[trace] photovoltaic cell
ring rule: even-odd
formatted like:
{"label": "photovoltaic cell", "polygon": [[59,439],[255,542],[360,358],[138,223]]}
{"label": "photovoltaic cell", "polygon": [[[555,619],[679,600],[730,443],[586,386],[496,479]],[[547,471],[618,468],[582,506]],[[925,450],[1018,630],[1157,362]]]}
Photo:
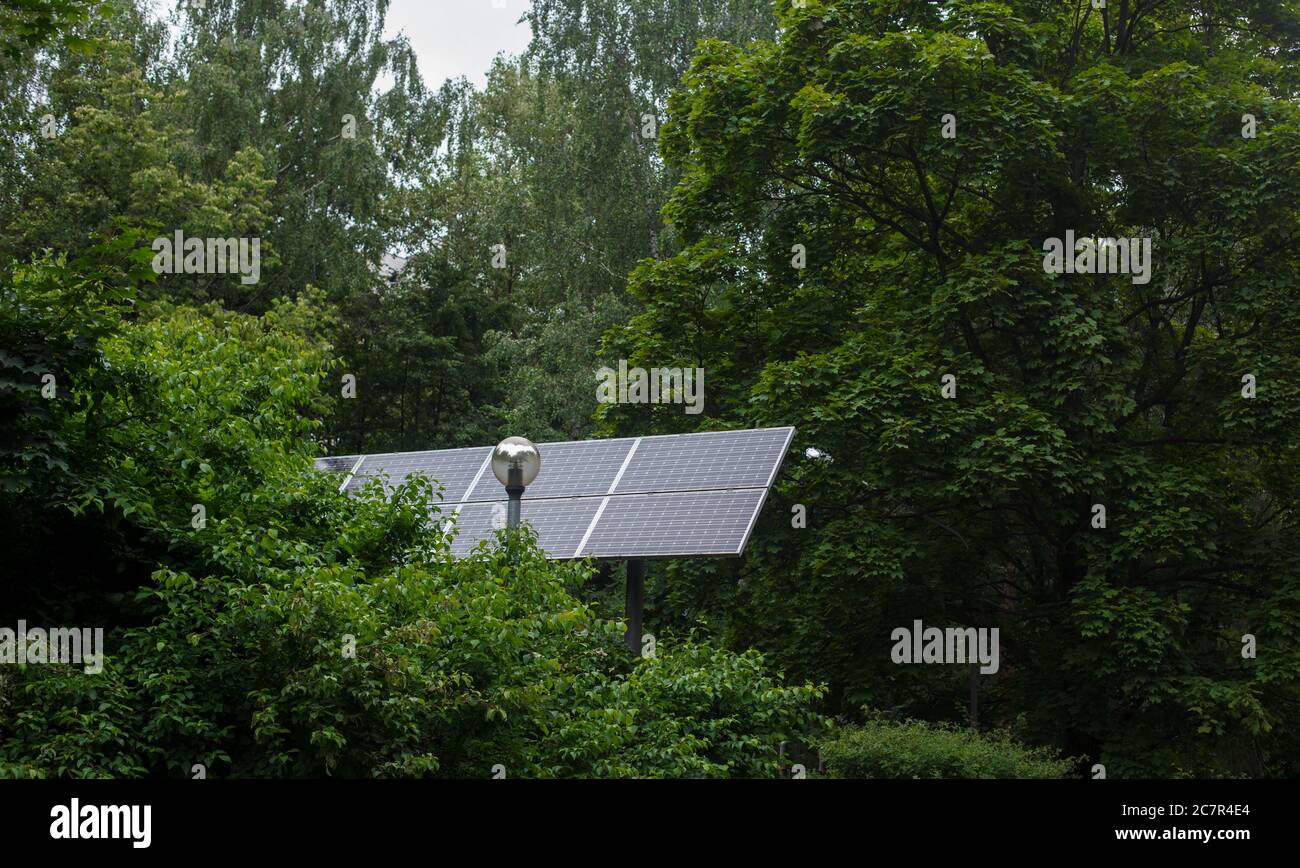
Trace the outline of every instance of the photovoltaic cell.
{"label": "photovoltaic cell", "polygon": [[[526,495],[521,504],[521,522],[532,525],[538,534],[538,543],[551,559],[571,558],[597,510],[601,498],[572,498],[553,500],[530,500]],[[451,545],[452,552],[460,557],[466,555],[483,539],[492,537],[498,528],[505,525],[506,501],[466,503],[456,517],[457,534]]]}
{"label": "photovoltaic cell", "polygon": [[347,473],[356,465],[357,459],[361,456],[335,456],[335,457],[316,458],[315,465],[316,470]]}
{"label": "photovoltaic cell", "polygon": [[391,490],[412,474],[423,474],[444,486],[444,503],[459,503],[492,451],[485,447],[468,448],[422,452],[392,453],[366,456],[346,490],[350,491],[360,487],[372,478],[386,474],[388,478],[387,490]]}
{"label": "photovoltaic cell", "polygon": [[717,432],[649,437],[643,438],[633,458],[615,490],[618,494],[649,492],[766,487],[787,449],[793,432],[790,427],[732,432]]}
{"label": "photovoltaic cell", "polygon": [[602,558],[628,558],[719,555],[739,555],[767,491],[756,489],[627,495],[611,497],[580,555]]}
{"label": "photovoltaic cell", "polygon": [[[541,467],[536,478],[527,488],[525,500],[552,497],[565,497],[606,494],[632,446],[636,438],[622,438],[605,440],[564,442],[537,445],[542,457]],[[489,467],[485,467],[471,496],[470,501],[497,500],[503,498],[503,488]]]}

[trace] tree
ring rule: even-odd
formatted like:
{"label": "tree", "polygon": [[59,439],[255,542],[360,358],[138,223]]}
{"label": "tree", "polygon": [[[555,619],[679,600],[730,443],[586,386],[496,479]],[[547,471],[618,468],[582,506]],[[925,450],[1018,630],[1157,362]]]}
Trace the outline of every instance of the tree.
{"label": "tree", "polygon": [[13,269],[8,286],[0,287],[0,488],[18,492],[30,490],[34,479],[69,471],[80,444],[70,443],[64,436],[67,432],[60,420],[77,408],[82,398],[94,404],[93,385],[102,381],[105,373],[100,357],[102,342],[120,330],[124,310],[132,304],[135,287],[144,276],[142,255],[131,253],[129,237],[96,250],[101,257],[69,260],[66,255],[49,255]]}
{"label": "tree", "polygon": [[69,46],[84,50],[90,45],[67,33],[75,25],[85,21],[91,14],[105,7],[103,0],[0,0],[0,50],[10,59],[21,57],[24,51],[37,48],[62,36]]}
{"label": "tree", "polygon": [[[178,108],[179,120],[192,129],[199,144],[189,157],[204,178],[218,178],[235,155],[250,147],[260,150],[275,184],[270,198],[275,230],[270,236],[281,263],[263,279],[253,300],[240,308],[259,313],[272,299],[316,285],[347,315],[347,305],[372,290],[385,255],[392,253],[405,222],[399,186],[416,178],[437,142],[439,113],[432,111],[411,50],[404,40],[382,38],[388,0],[332,0],[322,3],[264,3],[241,0],[212,0],[178,9],[180,33],[176,56],[186,95]],[[392,87],[380,92],[377,83],[385,72],[393,77]]]}
{"label": "tree", "polygon": [[[658,215],[674,181],[655,149],[667,96],[686,69],[697,38],[711,36],[745,39],[775,31],[766,3],[749,0],[725,4],[604,2],[595,4],[550,0],[534,4],[527,15],[535,36],[524,56],[495,61],[482,93],[462,81],[445,83],[436,100],[446,140],[445,157],[436,161],[423,188],[413,192],[414,246],[446,260],[494,301],[506,301],[513,315],[485,339],[499,398],[489,408],[465,407],[473,417],[466,428],[495,427],[543,440],[576,439],[591,435],[599,334],[626,319],[636,307],[626,293],[627,275],[639,261],[675,249]],[[360,404],[348,408],[354,426]]]}
{"label": "tree", "polygon": [[[798,446],[825,449],[833,461],[793,459],[738,582],[687,568],[664,608],[705,612],[734,643],[759,645],[796,673],[818,672],[848,709],[865,703],[933,718],[961,715],[965,670],[890,664],[889,630],[918,618],[930,624],[1001,627],[1003,671],[981,681],[981,716],[997,722],[1025,716],[1029,738],[1106,764],[1110,774],[1294,774],[1300,753],[1288,727],[1300,683],[1296,460],[1298,316],[1288,297],[1300,266],[1295,240],[1300,134],[1293,63],[1300,44],[1296,4],[1111,3],[1103,14],[1084,1],[918,4],[882,0],[779,4],[780,37],[746,47],[708,41],[670,104],[661,150],[681,179],[664,214],[685,243],[681,254],[639,268],[631,287],[646,309],[607,337],[607,355],[707,368],[708,419],[634,415],[635,408],[611,408],[609,427],[627,433],[739,422],[799,426]],[[1151,239],[1151,280],[1130,273],[1048,273],[1044,250],[1068,232],[1087,238]],[[807,530],[788,526],[793,503],[808,508]],[[1257,658],[1242,656],[1247,633],[1259,642]]]}
{"label": "tree", "polygon": [[[269,194],[274,185],[260,152],[252,147],[235,152],[212,181],[182,168],[196,143],[192,132],[176,125],[174,118],[176,95],[151,84],[126,41],[107,41],[94,58],[60,66],[48,83],[52,100],[45,115],[55,134],[39,137],[24,161],[30,164],[15,192],[15,209],[5,221],[4,253],[19,262],[47,248],[84,256],[102,240],[130,230],[171,241],[177,231],[190,238],[260,237],[273,222]],[[233,262],[228,273],[170,274],[160,280],[150,295],[199,300],[219,299],[233,305],[245,304],[259,289],[242,284]],[[278,260],[274,243],[259,243],[261,263],[271,274]]]}
{"label": "tree", "polygon": [[343,397],[342,389],[334,389],[337,405],[327,436],[333,452],[396,451],[479,445],[500,438],[493,409],[500,401],[508,367],[495,365],[486,353],[494,330],[509,327],[514,310],[503,300],[495,300],[437,252],[413,256],[391,280],[351,306],[350,332],[357,337],[348,357],[349,373],[356,378],[355,397]]}

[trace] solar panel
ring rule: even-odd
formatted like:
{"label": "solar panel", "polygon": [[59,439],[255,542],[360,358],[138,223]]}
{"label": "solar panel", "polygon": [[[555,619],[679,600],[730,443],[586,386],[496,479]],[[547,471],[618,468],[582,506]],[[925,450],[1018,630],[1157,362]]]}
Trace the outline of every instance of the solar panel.
{"label": "solar panel", "polygon": [[673,493],[639,494],[612,497],[579,555],[601,558],[641,558],[739,555],[766,494],[766,488],[723,491],[700,491]]}
{"label": "solar panel", "polygon": [[[544,450],[541,468],[536,479],[528,486],[524,499],[559,497],[606,495],[637,438],[586,441],[572,441],[538,445],[539,451]],[[503,488],[489,467],[484,467],[470,501],[504,499]]]}
{"label": "solar panel", "polygon": [[[643,558],[740,555],[795,433],[792,427],[538,444],[542,468],[523,496],[520,519],[536,528],[539,544],[549,558]],[[317,468],[345,474],[342,490],[353,490],[369,478],[387,473],[390,487],[413,473],[425,473],[445,486],[444,521],[454,519],[457,530],[451,549],[461,557],[505,524],[505,491],[490,470],[491,447],[463,449],[318,459]]]}
{"label": "solar panel", "polygon": [[315,466],[317,470],[327,471],[348,472],[356,463],[361,456],[352,456],[325,457],[316,459]]}
{"label": "solar panel", "polygon": [[423,474],[444,486],[444,502],[459,503],[480,475],[491,455],[491,448],[473,447],[469,448],[423,452],[394,453],[365,456],[346,487],[348,491],[360,487],[372,478],[387,475],[386,491],[390,491],[412,474]]}
{"label": "solar panel", "polygon": [[733,488],[767,487],[788,446],[793,429],[785,428],[643,437],[617,488],[618,494],[643,492],[698,490]]}
{"label": "solar panel", "polygon": [[[601,498],[573,498],[546,500],[530,500],[526,495],[521,504],[521,521],[532,526],[538,532],[538,543],[550,559],[572,559],[599,506]],[[451,544],[451,553],[461,556],[468,554],[481,540],[492,538],[497,530],[505,526],[506,500],[496,502],[477,502],[467,504],[460,509],[455,522],[457,532]]]}

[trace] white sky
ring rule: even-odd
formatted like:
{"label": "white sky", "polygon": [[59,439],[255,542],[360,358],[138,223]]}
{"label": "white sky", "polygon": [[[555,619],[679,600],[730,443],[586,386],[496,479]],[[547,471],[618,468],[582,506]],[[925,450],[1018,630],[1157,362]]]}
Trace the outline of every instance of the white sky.
{"label": "white sky", "polygon": [[[391,0],[387,16],[385,36],[390,37],[404,31],[417,57],[421,73],[427,86],[436,90],[446,79],[464,75],[480,89],[486,84],[486,73],[493,58],[499,53],[518,54],[526,47],[532,35],[527,23],[517,23],[530,4],[530,0]],[[160,16],[170,13],[181,0],[154,0],[153,5]],[[388,83],[381,79],[379,86],[382,90]]]}
{"label": "white sky", "polygon": [[422,76],[430,88],[437,89],[445,79],[464,75],[480,89],[486,82],[486,73],[492,59],[500,52],[516,55],[526,48],[532,33],[526,23],[516,23],[530,4],[527,0],[391,0],[386,23],[386,37],[404,31],[417,55]]}

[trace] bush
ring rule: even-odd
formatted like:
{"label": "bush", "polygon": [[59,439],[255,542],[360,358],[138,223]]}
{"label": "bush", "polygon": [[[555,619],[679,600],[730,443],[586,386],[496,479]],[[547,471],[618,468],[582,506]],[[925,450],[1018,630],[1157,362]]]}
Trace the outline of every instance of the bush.
{"label": "bush", "polygon": [[1001,731],[976,733],[947,724],[932,724],[911,720],[896,722],[875,719],[844,728],[818,743],[828,776],[839,778],[1068,778],[1074,761],[1059,757],[1046,749],[1026,747]]}
{"label": "bush", "polygon": [[[498,764],[512,777],[722,777],[767,775],[776,771],[776,744],[807,729],[818,687],[785,686],[766,672],[756,651],[738,655],[696,644],[660,642],[658,657],[633,661],[622,647],[622,625],[600,619],[571,593],[588,574],[584,566],[550,564],[528,536],[454,561],[442,547],[369,575],[334,551],[302,552],[300,540],[245,531],[240,535],[264,543],[226,547],[235,574],[201,577],[163,569],[147,593],[163,613],[156,624],[114,633],[102,675],[86,675],[73,666],[20,666],[7,689],[12,719],[0,727],[0,772],[83,777],[188,776],[193,763],[203,763],[212,777],[419,776],[489,777]],[[387,505],[362,502],[350,524],[368,531]],[[398,511],[428,499],[405,496]]]}
{"label": "bush", "polygon": [[[813,725],[817,686],[784,686],[755,652],[738,654],[661,638],[655,659],[633,660],[622,646],[622,624],[601,618],[574,594],[591,573],[584,563],[549,563],[528,533],[482,546],[471,558],[453,558],[439,526],[439,495],[431,482],[412,476],[387,495],[379,479],[355,497],[339,493],[336,480],[312,469],[312,407],[329,366],[327,354],[287,330],[284,307],[265,317],[164,308],[104,344],[104,365],[131,388],[96,396],[93,421],[71,414],[62,423],[96,433],[95,474],[41,481],[89,533],[105,522],[133,529],[120,535],[149,550],[156,569],[134,596],[135,626],[109,627],[102,672],[90,675],[73,665],[8,666],[0,683],[0,777],[188,777],[202,763],[209,777],[420,776],[488,777],[501,765],[509,777],[559,776],[722,777],[775,774],[778,744]],[[207,506],[205,522],[190,521],[194,503]]]}

